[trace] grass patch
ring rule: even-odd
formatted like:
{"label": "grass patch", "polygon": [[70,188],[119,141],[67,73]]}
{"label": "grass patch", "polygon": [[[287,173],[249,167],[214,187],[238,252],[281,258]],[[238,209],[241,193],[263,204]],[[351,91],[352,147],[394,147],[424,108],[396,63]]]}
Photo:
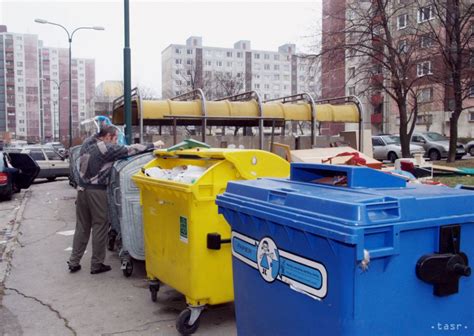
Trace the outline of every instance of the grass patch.
{"label": "grass patch", "polygon": [[[434,177],[434,180],[453,187],[458,184],[469,185],[474,185],[474,176],[458,175],[451,176],[439,177]],[[454,162],[449,163],[446,161],[437,161],[433,163],[436,165],[454,167],[474,168],[474,159],[468,159],[466,160],[458,160]]]}
{"label": "grass patch", "polygon": [[457,185],[457,184],[470,185],[474,185],[474,176],[459,176],[455,175],[457,176],[438,177],[434,177],[434,180],[442,183],[449,186],[453,187]]}

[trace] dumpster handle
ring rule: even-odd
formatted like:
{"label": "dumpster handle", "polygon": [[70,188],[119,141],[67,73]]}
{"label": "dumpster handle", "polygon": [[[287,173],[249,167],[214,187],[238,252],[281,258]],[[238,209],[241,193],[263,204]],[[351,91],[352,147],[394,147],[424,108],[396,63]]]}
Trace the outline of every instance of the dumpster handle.
{"label": "dumpster handle", "polygon": [[117,190],[121,189],[119,188],[121,187],[117,187],[113,189],[113,200],[116,206],[120,206],[121,205],[117,200]]}
{"label": "dumpster handle", "polygon": [[220,250],[221,248],[221,244],[230,243],[231,241],[231,239],[221,239],[221,235],[217,233],[208,233],[207,236],[207,248],[213,250]]}

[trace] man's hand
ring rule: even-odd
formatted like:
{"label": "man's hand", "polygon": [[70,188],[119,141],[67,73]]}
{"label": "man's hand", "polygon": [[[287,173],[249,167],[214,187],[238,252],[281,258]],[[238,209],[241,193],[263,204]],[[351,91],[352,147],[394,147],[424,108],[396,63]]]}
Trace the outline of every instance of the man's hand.
{"label": "man's hand", "polygon": [[157,141],[152,144],[154,145],[155,149],[162,148],[164,146],[164,142],[160,140]]}

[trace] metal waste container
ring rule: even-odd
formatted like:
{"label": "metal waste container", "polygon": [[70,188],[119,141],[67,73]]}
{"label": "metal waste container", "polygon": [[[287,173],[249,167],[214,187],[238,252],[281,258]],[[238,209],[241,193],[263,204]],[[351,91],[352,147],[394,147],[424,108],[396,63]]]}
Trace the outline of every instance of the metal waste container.
{"label": "metal waste container", "polygon": [[125,276],[129,277],[133,272],[133,259],[138,260],[145,260],[143,236],[143,231],[142,212],[140,202],[140,192],[130,177],[138,172],[143,166],[155,157],[150,152],[129,157],[115,162],[111,170],[109,183],[107,191],[108,195],[108,204],[109,220],[111,224],[111,230],[109,233],[109,249],[112,249],[116,239],[118,240],[120,249],[119,256],[121,259],[121,268]]}
{"label": "metal waste container", "polygon": [[[216,194],[223,193],[229,180],[254,179],[264,176],[289,177],[289,164],[281,158],[269,152],[257,150],[240,150],[196,148],[176,151],[155,150],[156,158],[143,167],[142,171],[133,176],[133,180],[140,190],[143,210],[146,267],[147,275],[151,279],[150,288],[152,300],[156,301],[159,288],[159,280],[185,295],[188,308],[181,312],[176,322],[177,330],[184,334],[191,334],[198,328],[200,315],[205,305],[214,305],[233,301],[233,294],[230,243],[230,228],[222,216],[218,215],[215,202]],[[154,169],[173,170],[182,167],[198,167],[203,173],[192,180],[184,178],[179,181],[153,177],[145,175]]]}
{"label": "metal waste container", "polygon": [[253,181],[230,181],[224,194],[217,197],[219,211],[232,227],[232,252],[237,329],[239,335],[468,335],[474,334],[474,283],[469,262],[474,256],[474,194],[470,191],[452,189],[448,187],[406,183],[401,178],[368,168],[309,164],[292,164],[290,179],[261,179]]}
{"label": "metal waste container", "polygon": [[68,177],[69,181],[69,185],[70,185],[74,188],[78,187],[79,181],[79,173],[77,165],[77,161],[80,153],[81,145],[71,147],[69,151],[69,175]]}

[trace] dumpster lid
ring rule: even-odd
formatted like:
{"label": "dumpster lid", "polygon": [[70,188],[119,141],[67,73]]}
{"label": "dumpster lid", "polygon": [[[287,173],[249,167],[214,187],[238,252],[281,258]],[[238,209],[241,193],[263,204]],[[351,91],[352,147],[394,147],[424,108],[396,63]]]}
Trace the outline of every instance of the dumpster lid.
{"label": "dumpster lid", "polygon": [[249,149],[233,149],[211,148],[195,148],[191,149],[185,149],[173,151],[159,150],[154,151],[155,156],[163,158],[186,158],[220,160],[227,160],[231,162],[238,171],[241,176],[245,179],[253,179],[266,176],[281,177],[285,177],[289,176],[290,167],[288,162],[277,155],[268,151]]}
{"label": "dumpster lid", "polygon": [[474,220],[474,192],[465,190],[458,190],[448,187],[417,184],[406,184],[403,179],[374,169],[364,167],[340,166],[317,164],[291,164],[291,179],[263,179],[251,181],[229,181],[226,192],[217,199],[218,206],[229,207],[237,207],[241,210],[253,212],[257,209],[260,215],[272,216],[279,212],[278,216],[283,216],[294,225],[315,225],[334,229],[335,226],[344,227],[355,227],[367,225],[382,225],[432,220],[440,221],[449,217],[449,221],[465,222]]}

